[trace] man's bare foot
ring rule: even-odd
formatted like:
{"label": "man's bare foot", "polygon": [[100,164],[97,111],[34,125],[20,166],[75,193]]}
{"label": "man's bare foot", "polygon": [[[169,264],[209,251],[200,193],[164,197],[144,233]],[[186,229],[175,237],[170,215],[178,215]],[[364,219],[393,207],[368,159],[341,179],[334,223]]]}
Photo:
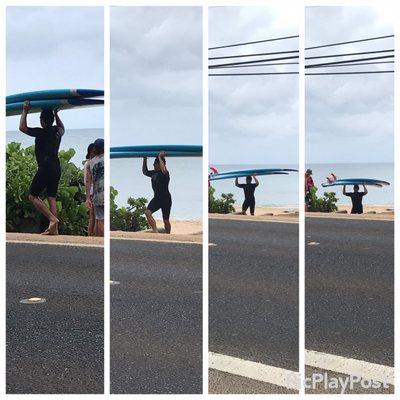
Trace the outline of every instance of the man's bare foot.
{"label": "man's bare foot", "polygon": [[41,234],[43,235],[58,235],[58,225],[59,221],[57,220],[55,221],[50,221],[48,228]]}

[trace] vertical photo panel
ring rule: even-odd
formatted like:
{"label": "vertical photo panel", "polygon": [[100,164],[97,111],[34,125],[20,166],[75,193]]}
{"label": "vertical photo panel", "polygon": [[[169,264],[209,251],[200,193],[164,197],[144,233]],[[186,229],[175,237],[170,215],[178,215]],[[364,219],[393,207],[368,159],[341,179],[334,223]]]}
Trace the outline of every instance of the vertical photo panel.
{"label": "vertical photo panel", "polygon": [[197,394],[202,392],[202,140],[202,7],[112,7],[111,12],[111,204],[110,226],[111,312],[111,394]]}
{"label": "vertical photo panel", "polygon": [[11,394],[103,394],[104,370],[104,262],[103,237],[104,204],[103,73],[103,33],[103,7],[8,7],[6,13],[6,95],[6,241],[6,345],[6,392]]}
{"label": "vertical photo panel", "polygon": [[298,311],[299,222],[298,129],[298,31],[299,17],[297,12],[289,13],[285,7],[210,7],[209,15],[209,179],[209,392],[217,394],[240,394],[297,393],[299,388],[298,369]]}
{"label": "vertical photo panel", "polygon": [[305,358],[308,393],[393,393],[394,387],[394,98],[394,59],[393,10],[377,7],[306,7],[305,63],[306,165],[305,188],[306,213],[305,232]]}

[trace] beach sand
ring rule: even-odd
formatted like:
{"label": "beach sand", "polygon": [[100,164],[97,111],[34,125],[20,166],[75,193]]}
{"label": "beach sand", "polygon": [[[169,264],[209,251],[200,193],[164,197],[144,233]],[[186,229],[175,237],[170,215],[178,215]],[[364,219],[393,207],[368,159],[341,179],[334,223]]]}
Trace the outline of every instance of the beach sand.
{"label": "beach sand", "polygon": [[136,232],[114,231],[110,231],[110,237],[112,238],[145,240],[154,241],[170,241],[179,242],[202,243],[202,221],[198,220],[176,220],[171,221],[171,234],[165,234],[162,221],[156,220],[160,233],[154,233],[150,230]]}
{"label": "beach sand", "polygon": [[209,214],[209,218],[216,219],[240,220],[247,221],[266,221],[277,222],[298,223],[298,209],[289,207],[256,207],[254,216],[250,215],[249,210],[246,215],[241,214],[241,207],[237,205],[236,209],[236,213],[226,214],[214,214],[216,213]]}
{"label": "beach sand", "polygon": [[35,234],[25,233],[11,233],[7,232],[6,235],[6,242],[17,242],[40,243],[67,244],[75,245],[98,246],[103,246],[104,240],[102,237],[89,237],[83,236],[63,235],[59,235],[55,236]]}
{"label": "beach sand", "polygon": [[307,217],[322,217],[355,219],[378,220],[394,220],[394,207],[389,205],[364,205],[363,208],[364,214],[351,214],[351,205],[342,206],[342,205],[338,207],[338,211],[331,213],[309,212],[305,213]]}
{"label": "beach sand", "polygon": [[[298,209],[291,207],[256,207],[254,216],[248,215],[250,214],[244,215],[239,214],[241,209],[240,207],[236,207],[237,214],[209,214],[209,218],[214,218],[240,220],[268,221],[291,222],[298,223]],[[346,205],[342,206],[339,206],[337,212],[328,213],[314,212],[307,212],[305,216],[310,217],[343,218],[354,219],[379,220],[394,220],[394,207],[389,205],[364,205],[364,214],[358,215],[350,214],[351,209],[351,205]]]}

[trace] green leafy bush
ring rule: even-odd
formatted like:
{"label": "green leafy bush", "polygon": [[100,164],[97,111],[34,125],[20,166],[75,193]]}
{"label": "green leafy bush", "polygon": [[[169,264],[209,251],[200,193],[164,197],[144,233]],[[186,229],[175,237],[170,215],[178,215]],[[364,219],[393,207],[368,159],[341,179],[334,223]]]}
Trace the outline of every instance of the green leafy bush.
{"label": "green leafy bush", "polygon": [[310,189],[310,202],[308,210],[314,212],[330,212],[337,211],[337,207],[336,204],[338,200],[334,192],[324,192],[324,196],[320,198],[317,195],[318,188],[314,187]]}
{"label": "green leafy bush", "polygon": [[[22,148],[20,143],[12,142],[7,145],[6,152],[6,231],[11,232],[25,232],[38,233],[47,228],[48,222],[33,206],[28,199],[30,185],[37,168],[33,146]],[[73,148],[66,151],[60,150],[59,157],[62,171],[57,198],[57,208],[60,221],[59,234],[87,235],[88,211],[85,206],[85,192],[83,178],[83,169],[78,167],[70,161],[75,154]]]}
{"label": "green leafy bush", "polygon": [[147,199],[145,198],[137,198],[137,199],[130,197],[127,202],[128,206],[119,208],[115,201],[118,194],[117,190],[111,187],[110,190],[110,230],[135,231],[145,230],[145,229],[149,228],[144,213],[146,209]]}
{"label": "green leafy bush", "polygon": [[232,206],[235,202],[234,198],[232,193],[225,194],[225,193],[221,194],[221,199],[215,198],[215,189],[210,186],[209,189],[209,213],[217,213],[226,214],[230,213],[235,212],[235,208]]}

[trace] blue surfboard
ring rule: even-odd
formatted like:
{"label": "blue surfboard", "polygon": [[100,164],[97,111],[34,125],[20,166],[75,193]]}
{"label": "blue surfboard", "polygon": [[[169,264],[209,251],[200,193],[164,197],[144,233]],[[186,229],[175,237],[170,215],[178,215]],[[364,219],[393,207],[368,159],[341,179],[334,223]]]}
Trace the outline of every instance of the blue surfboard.
{"label": "blue surfboard", "polygon": [[169,152],[185,152],[198,153],[202,153],[202,145],[136,145],[134,146],[119,146],[110,148],[110,152],[114,153],[119,152],[132,152],[136,153],[145,152],[159,152],[163,150],[167,152],[167,157],[169,154]]}
{"label": "blue surfboard", "polygon": [[[87,107],[91,107],[104,105],[104,100],[96,99],[87,99],[73,98],[71,99],[45,100],[39,100],[31,101],[30,106],[29,114],[35,113],[39,113],[45,109],[52,110],[58,109],[62,110],[76,108]],[[23,102],[16,103],[6,104],[6,116],[20,115],[23,109]]]}
{"label": "blue surfboard", "polygon": [[[156,157],[159,155],[159,151],[154,151],[126,152],[119,151],[117,152],[110,152],[110,159],[125,158],[135,158],[152,157]],[[167,154],[167,158],[174,157],[201,157],[202,153],[198,152],[170,151]]]}
{"label": "blue surfboard", "polygon": [[283,172],[297,172],[299,171],[295,169],[279,168],[263,168],[261,169],[257,169],[237,170],[220,172],[216,174],[220,176],[225,175],[238,174],[243,174],[243,173],[249,176],[254,175],[260,174],[266,172],[274,172],[278,171]]}
{"label": "blue surfboard", "polygon": [[[249,173],[238,173],[234,174],[229,174],[225,175],[215,174],[211,174],[209,178],[211,181],[218,180],[229,179],[233,179],[250,176],[247,174]],[[288,175],[289,173],[290,172],[278,171],[271,171],[269,172],[261,172],[256,174],[257,176],[274,175]]]}
{"label": "blue surfboard", "polygon": [[339,179],[334,182],[330,183],[323,183],[322,185],[323,187],[342,186],[362,185],[378,187],[382,187],[388,185],[390,185],[390,183],[382,180],[379,180],[367,178],[347,178],[345,179]]}
{"label": "blue surfboard", "polygon": [[382,180],[367,178],[339,178],[341,179],[337,179],[336,182],[347,182],[351,181],[352,182],[356,181],[371,182],[378,182],[384,184],[390,184],[387,182]]}
{"label": "blue surfboard", "polygon": [[6,99],[6,104],[16,103],[23,102],[27,100],[33,101],[38,100],[66,99],[71,98],[88,98],[104,96],[104,90],[88,89],[55,89],[53,90],[46,90],[26,92],[7,96]]}

